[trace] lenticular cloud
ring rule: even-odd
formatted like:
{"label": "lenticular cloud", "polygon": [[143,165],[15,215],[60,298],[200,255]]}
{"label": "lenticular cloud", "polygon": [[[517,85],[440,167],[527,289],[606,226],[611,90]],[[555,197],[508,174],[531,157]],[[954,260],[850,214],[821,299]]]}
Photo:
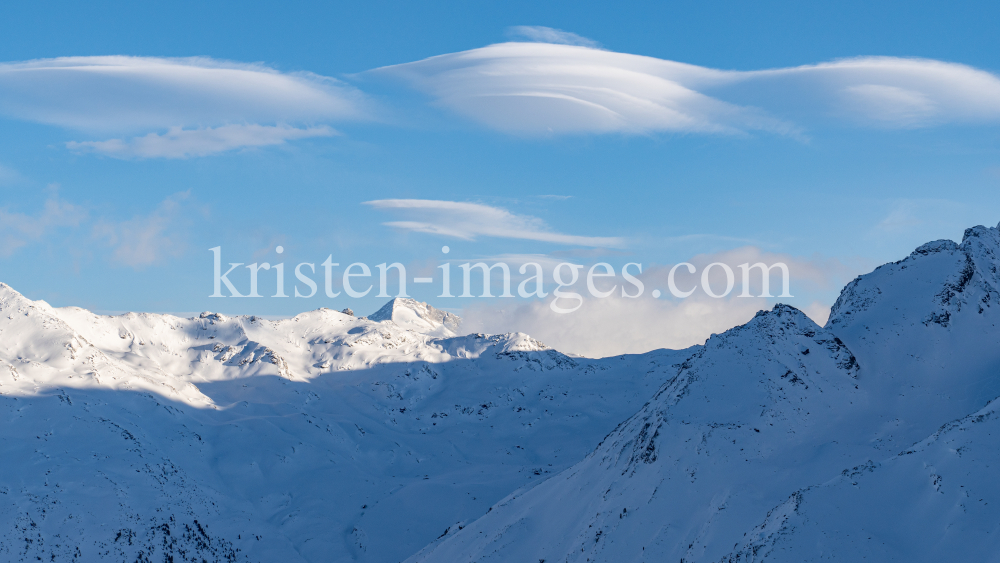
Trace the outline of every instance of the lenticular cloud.
{"label": "lenticular cloud", "polygon": [[780,128],[784,125],[775,120],[762,118],[753,111],[738,107],[700,93],[697,88],[728,81],[727,73],[686,64],[577,46],[542,43],[506,43],[373,71],[405,79],[417,88],[434,95],[443,105],[496,129],[527,132],[638,132],[651,130],[713,132],[732,132],[747,128]]}
{"label": "lenticular cloud", "polygon": [[571,235],[552,231],[541,219],[531,216],[514,214],[505,209],[476,203],[434,200],[402,199],[388,199],[363,202],[377,209],[405,212],[411,220],[384,223],[385,225],[411,231],[428,233],[474,241],[479,236],[537,241],[593,247],[622,247],[626,241],[619,237],[595,237]]}
{"label": "lenticular cloud", "polygon": [[[438,104],[493,129],[521,134],[682,133],[741,135],[760,131],[801,138],[809,128],[828,123],[868,127],[913,128],[953,123],[991,123],[1000,120],[1000,77],[962,64],[923,59],[864,57],[796,67],[747,71],[720,70],[666,60],[598,49],[573,34],[545,28],[518,28],[520,34],[541,40],[577,43],[511,42],[368,71],[403,81],[433,97]],[[178,59],[112,56],[108,57],[71,57],[0,64],[0,115],[92,132],[117,134],[117,138],[70,143],[70,149],[126,158],[189,158],[241,148],[274,145],[298,138],[333,135],[330,122],[371,117],[371,107],[362,92],[338,80],[306,72],[286,73],[264,66],[199,58]]]}
{"label": "lenticular cloud", "polygon": [[311,122],[358,117],[364,115],[362,94],[339,81],[310,73],[283,73],[263,65],[236,63],[205,58],[176,59],[120,56],[101,57],[69,57],[0,64],[0,113],[16,118],[90,131],[134,132],[175,127],[208,127],[236,123]]}
{"label": "lenticular cloud", "polygon": [[515,42],[434,57],[420,61],[378,69],[370,72],[397,78],[432,96],[443,106],[490,127],[516,133],[644,133],[662,131],[729,134],[762,131],[797,136],[809,121],[831,119],[855,125],[889,127],[920,127],[952,122],[993,121],[1000,118],[1000,79],[995,75],[963,65],[932,60],[885,57],[865,57],[797,67],[752,71],[719,70],[655,58],[607,51],[579,45]]}

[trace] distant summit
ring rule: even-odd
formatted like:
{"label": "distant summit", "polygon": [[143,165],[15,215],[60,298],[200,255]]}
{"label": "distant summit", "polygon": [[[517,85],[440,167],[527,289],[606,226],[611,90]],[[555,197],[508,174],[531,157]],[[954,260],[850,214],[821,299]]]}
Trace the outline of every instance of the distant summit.
{"label": "distant summit", "polygon": [[425,303],[417,301],[411,298],[394,298],[368,318],[373,321],[391,321],[400,327],[420,333],[442,337],[455,337],[462,319],[454,314],[436,309]]}

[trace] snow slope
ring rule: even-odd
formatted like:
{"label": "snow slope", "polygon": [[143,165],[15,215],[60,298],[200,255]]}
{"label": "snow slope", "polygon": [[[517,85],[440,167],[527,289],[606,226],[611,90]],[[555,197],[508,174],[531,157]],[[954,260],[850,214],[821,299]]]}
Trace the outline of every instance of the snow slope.
{"label": "snow slope", "polygon": [[391,321],[398,326],[420,333],[441,337],[453,337],[458,335],[461,318],[451,313],[438,310],[426,304],[410,298],[394,298],[375,313],[369,316],[369,320],[380,321]]}
{"label": "snow slope", "polygon": [[593,361],[567,357],[522,334],[439,338],[399,327],[396,323],[361,319],[324,309],[279,321],[205,313],[192,319],[146,314],[100,316],[78,308],[55,309],[0,284],[0,455],[0,561],[400,561],[449,530],[456,530],[502,498],[582,459],[617,423],[643,404],[686,353],[671,351]]}
{"label": "snow slope", "polygon": [[323,309],[280,321],[205,313],[194,319],[144,314],[108,316],[31,301],[0,283],[0,551],[0,561],[368,561],[372,562],[603,561],[996,561],[1000,498],[995,480],[1000,384],[1000,229],[969,228],[961,244],[938,240],[847,285],[823,328],[792,307],[781,305],[695,348],[592,360],[568,357],[523,334],[454,336],[458,320],[417,302],[396,299],[367,320]]}
{"label": "snow slope", "polygon": [[878,462],[868,462],[845,470],[830,481],[794,491],[785,502],[771,510],[764,521],[751,532],[738,551],[728,557],[727,561],[803,561],[806,553],[812,558],[848,561],[997,561],[1000,556],[1000,526],[996,507],[1000,500],[1000,484],[991,476],[1000,465],[1000,418],[998,414],[998,401],[994,400],[980,411],[945,425],[935,434],[897,455]]}
{"label": "snow slope", "polygon": [[582,461],[529,490],[513,493],[456,534],[449,534],[410,559],[415,562],[516,561],[852,561],[996,561],[1000,514],[993,468],[997,461],[996,397],[1000,397],[1000,230],[977,227],[966,231],[962,244],[941,240],[917,248],[909,257],[856,279],[844,289],[825,328],[818,326],[796,309],[781,305],[709,341],[696,351],[636,414],[624,422]]}

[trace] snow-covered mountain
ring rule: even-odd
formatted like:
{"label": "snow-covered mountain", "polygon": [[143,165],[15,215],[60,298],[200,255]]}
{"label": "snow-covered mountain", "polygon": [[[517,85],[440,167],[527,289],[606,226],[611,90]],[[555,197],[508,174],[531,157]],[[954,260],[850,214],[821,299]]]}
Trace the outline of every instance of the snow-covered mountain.
{"label": "snow-covered mountain", "polygon": [[780,305],[698,347],[592,360],[568,357],[523,334],[457,336],[458,318],[412,300],[396,299],[366,320],[324,309],[278,321],[205,313],[194,319],[145,314],[105,316],[30,300],[0,283],[0,418],[0,561],[370,561],[374,562],[599,561],[989,561],[1000,552],[1000,491],[992,478],[1000,453],[996,409],[1000,395],[1000,229],[969,228],[961,244],[938,240],[847,285],[824,328],[790,306]]}
{"label": "snow-covered mountain", "polygon": [[[593,361],[566,357],[524,334],[436,337],[397,326],[399,303],[393,307],[393,322],[367,320],[324,309],[279,321],[205,313],[193,319],[147,314],[100,316],[78,308],[57,309],[31,300],[0,284],[0,453],[0,561],[17,561],[401,561],[448,530],[455,531],[508,494],[562,470],[589,452],[616,424],[636,410],[675,369],[686,353],[671,351]],[[446,327],[452,316],[428,317]]]}
{"label": "snow-covered mountain", "polygon": [[369,320],[380,321],[391,321],[399,326],[417,332],[442,337],[453,337],[458,335],[461,318],[454,314],[436,309],[425,303],[419,302],[411,298],[394,298],[375,313],[369,316]]}
{"label": "snow-covered mountain", "polygon": [[819,327],[799,311],[781,305],[711,340],[692,354],[639,412],[620,425],[583,461],[529,490],[512,493],[477,521],[431,545],[411,559],[418,562],[501,561],[845,561],[988,561],[1000,554],[1000,489],[994,478],[1000,435],[995,415],[1000,389],[1000,230],[977,227],[966,231],[962,244],[941,240],[920,247],[904,260],[883,266],[845,287],[826,327]]}

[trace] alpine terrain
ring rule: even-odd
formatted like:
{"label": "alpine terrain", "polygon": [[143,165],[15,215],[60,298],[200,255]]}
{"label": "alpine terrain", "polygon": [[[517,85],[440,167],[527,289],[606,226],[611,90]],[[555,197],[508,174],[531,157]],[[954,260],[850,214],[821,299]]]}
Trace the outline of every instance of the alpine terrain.
{"label": "alpine terrain", "polygon": [[819,327],[795,308],[780,305],[692,350],[677,371],[637,413],[622,423],[585,459],[529,490],[513,492],[474,523],[432,545],[410,560],[419,562],[496,561],[742,562],[761,561],[1000,561],[1000,486],[994,476],[1000,463],[1000,246],[999,228],[968,228],[960,245],[946,240],[924,244],[902,261],[885,265],[853,281],[843,290],[825,327]]}
{"label": "alpine terrain", "polygon": [[501,562],[1000,561],[1000,330],[1000,228],[968,228],[962,242],[936,241],[853,281],[843,290],[823,328],[793,307],[781,304],[697,347],[599,359],[566,356],[523,334],[461,335],[458,317],[409,299],[395,299],[366,319],[324,308],[279,321],[205,313],[189,319],[153,314],[97,315],[78,308],[55,308],[0,285],[0,561],[224,561]]}

